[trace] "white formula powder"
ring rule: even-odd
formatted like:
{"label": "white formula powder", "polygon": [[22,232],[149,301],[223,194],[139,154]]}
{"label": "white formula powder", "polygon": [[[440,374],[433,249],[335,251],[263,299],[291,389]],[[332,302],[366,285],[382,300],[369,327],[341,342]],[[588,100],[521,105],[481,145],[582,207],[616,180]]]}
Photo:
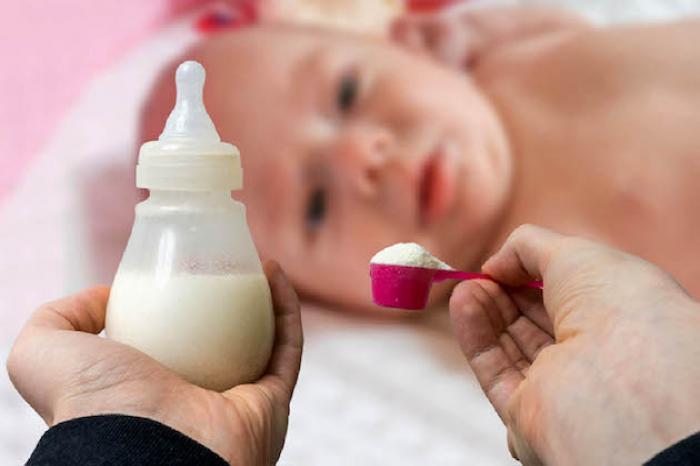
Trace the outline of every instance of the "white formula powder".
{"label": "white formula powder", "polygon": [[415,243],[397,243],[382,250],[373,256],[370,262],[376,264],[397,265],[439,269],[452,270],[453,268],[432,255],[425,249],[421,246]]}

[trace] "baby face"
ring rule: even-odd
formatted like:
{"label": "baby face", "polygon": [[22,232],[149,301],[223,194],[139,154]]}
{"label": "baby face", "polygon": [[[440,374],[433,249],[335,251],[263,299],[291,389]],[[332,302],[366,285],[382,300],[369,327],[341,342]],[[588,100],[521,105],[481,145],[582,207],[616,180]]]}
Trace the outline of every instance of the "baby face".
{"label": "baby face", "polygon": [[[418,242],[440,258],[457,267],[474,268],[484,256],[510,190],[511,162],[503,131],[491,106],[468,78],[384,42],[351,35],[280,27],[251,29],[219,36],[195,48],[186,57],[201,61],[207,70],[205,102],[223,140],[236,144],[241,149],[245,188],[233,196],[245,202],[252,234],[262,257],[278,259],[302,293],[322,301],[357,307],[370,307],[368,261],[377,250],[396,242]],[[146,138],[155,138],[172,104],[172,74],[166,73],[147,110]]]}

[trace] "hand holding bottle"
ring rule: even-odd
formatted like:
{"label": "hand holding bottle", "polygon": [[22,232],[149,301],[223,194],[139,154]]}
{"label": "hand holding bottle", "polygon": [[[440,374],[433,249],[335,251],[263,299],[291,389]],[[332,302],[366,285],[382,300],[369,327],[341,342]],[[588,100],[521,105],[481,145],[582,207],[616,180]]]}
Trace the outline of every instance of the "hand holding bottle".
{"label": "hand holding bottle", "polygon": [[273,353],[265,374],[255,383],[240,385],[222,393],[213,392],[189,383],[148,356],[132,348],[97,335],[104,327],[106,305],[109,291],[107,287],[94,288],[45,305],[36,311],[19,336],[8,360],[8,371],[17,390],[50,426],[75,418],[108,413],[125,414],[153,419],[185,434],[213,450],[232,464],[274,464],[280,454],[286,434],[290,400],[299,371],[303,340],[298,298],[278,265],[269,262],[264,269],[271,286],[275,315],[276,335]]}

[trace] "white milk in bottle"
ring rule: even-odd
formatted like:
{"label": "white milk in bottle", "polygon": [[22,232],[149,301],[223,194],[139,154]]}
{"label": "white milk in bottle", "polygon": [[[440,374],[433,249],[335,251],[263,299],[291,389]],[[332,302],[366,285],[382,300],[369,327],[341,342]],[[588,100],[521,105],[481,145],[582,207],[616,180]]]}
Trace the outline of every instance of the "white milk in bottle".
{"label": "white milk in bottle", "polygon": [[176,72],[177,102],[159,139],[143,144],[137,169],[137,185],[150,191],[149,199],[137,205],[134,226],[111,290],[106,319],[107,336],[144,352],[190,381],[203,387],[221,391],[238,384],[252,382],[262,375],[269,359],[274,338],[274,318],[269,287],[246,223],[244,206],[231,198],[230,191],[242,188],[242,177],[239,152],[233,145],[222,142],[203,105],[204,70],[200,64],[190,61],[180,65]]}

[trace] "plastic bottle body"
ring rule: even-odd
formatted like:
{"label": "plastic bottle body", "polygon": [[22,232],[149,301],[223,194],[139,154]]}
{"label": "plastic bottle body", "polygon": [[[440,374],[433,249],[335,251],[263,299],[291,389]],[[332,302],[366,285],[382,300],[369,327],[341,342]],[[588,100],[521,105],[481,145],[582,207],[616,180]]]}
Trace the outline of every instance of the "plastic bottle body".
{"label": "plastic bottle body", "polygon": [[107,310],[106,331],[110,338],[139,349],[195,384],[219,391],[238,384],[254,381],[264,372],[270,355],[274,338],[274,318],[269,287],[245,220],[245,207],[231,198],[229,191],[152,191],[150,197],[136,207],[136,218],[130,238],[114,281]]}

